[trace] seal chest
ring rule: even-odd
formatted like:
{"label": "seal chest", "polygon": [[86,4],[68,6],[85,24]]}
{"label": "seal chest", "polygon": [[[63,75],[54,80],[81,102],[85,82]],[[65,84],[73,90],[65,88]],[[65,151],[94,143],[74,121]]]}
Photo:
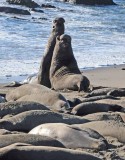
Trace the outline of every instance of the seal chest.
{"label": "seal chest", "polygon": [[52,58],[54,47],[55,47],[56,39],[57,36],[60,35],[64,34],[64,27],[65,29],[64,24],[65,20],[61,17],[57,18],[55,18],[53,22],[52,31],[50,37],[49,37],[47,45],[45,51],[44,56],[43,56],[41,61],[40,68],[39,70],[37,80],[38,78],[38,83],[47,87],[51,88],[51,85],[49,77],[49,72]]}
{"label": "seal chest", "polygon": [[68,35],[64,34],[59,37],[58,35],[56,39],[56,44],[54,50],[51,64],[50,71],[50,76],[51,86],[56,90],[61,90],[65,89],[82,91],[87,91],[90,84],[90,83],[87,77],[83,76],[80,71],[77,64],[76,60],[73,54],[71,43],[71,37]]}

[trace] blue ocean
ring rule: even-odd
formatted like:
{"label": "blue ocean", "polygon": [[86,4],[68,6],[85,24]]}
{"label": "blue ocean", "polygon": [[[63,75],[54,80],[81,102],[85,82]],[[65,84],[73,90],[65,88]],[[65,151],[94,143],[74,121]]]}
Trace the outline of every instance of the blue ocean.
{"label": "blue ocean", "polygon": [[[109,6],[95,6],[75,5],[58,1],[50,0],[36,0],[34,1],[41,5],[44,4],[51,4],[57,8],[41,8],[45,13],[40,13],[32,11],[30,16],[23,16],[11,14],[6,14],[0,13],[0,83],[10,82],[14,80],[19,81],[24,80],[27,76],[38,72],[41,59],[44,52],[47,41],[51,31],[52,21],[55,17],[63,17],[65,20],[65,33],[71,35],[72,39],[72,46],[75,57],[77,59],[78,65],[80,69],[91,69],[99,67],[106,67],[112,65],[117,65],[125,63],[125,0],[115,0],[113,1],[119,5]],[[0,6],[10,6],[4,0],[0,0]],[[27,9],[29,10],[29,8],[18,6],[10,5],[13,7]]]}

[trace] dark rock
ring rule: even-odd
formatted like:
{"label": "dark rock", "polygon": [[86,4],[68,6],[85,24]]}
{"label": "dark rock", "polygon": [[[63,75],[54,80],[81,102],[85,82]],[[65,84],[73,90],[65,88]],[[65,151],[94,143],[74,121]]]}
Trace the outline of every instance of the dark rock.
{"label": "dark rock", "polygon": [[41,7],[46,8],[56,8],[56,7],[49,4],[42,4]]}
{"label": "dark rock", "polygon": [[114,0],[62,0],[65,2],[70,2],[75,4],[79,4],[90,5],[117,5],[112,1]]}
{"label": "dark rock", "polygon": [[40,5],[39,5],[35,2],[31,0],[6,0],[6,2],[8,2],[10,4],[23,5],[27,7],[32,8],[40,7]]}
{"label": "dark rock", "polygon": [[32,7],[31,11],[39,12],[40,13],[44,13],[44,11],[33,8]]}
{"label": "dark rock", "polygon": [[14,8],[8,7],[0,7],[0,12],[10,13],[17,14],[27,15],[31,15],[29,11],[21,9]]}

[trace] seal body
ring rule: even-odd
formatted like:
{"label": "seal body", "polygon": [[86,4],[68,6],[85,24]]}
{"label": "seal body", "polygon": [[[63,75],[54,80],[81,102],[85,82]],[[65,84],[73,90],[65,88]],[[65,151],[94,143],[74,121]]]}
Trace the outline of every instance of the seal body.
{"label": "seal body", "polygon": [[83,116],[89,114],[100,112],[116,111],[120,111],[122,107],[118,105],[110,104],[99,103],[93,102],[84,102],[86,103],[81,103],[77,105],[72,109],[71,113],[76,115]]}
{"label": "seal body", "polygon": [[82,148],[101,149],[106,149],[106,140],[100,135],[96,132],[90,129],[83,129],[83,130],[77,127],[74,127],[66,124],[60,123],[50,123],[46,124],[43,124],[36,127],[29,132],[29,134],[35,134],[43,136],[47,136],[55,139],[62,143],[66,148],[71,148],[73,149]]}
{"label": "seal body", "polygon": [[57,147],[43,146],[32,146],[28,144],[20,143],[16,143],[11,145],[10,145],[1,149],[0,150],[0,159],[3,160],[22,160],[22,156],[24,160],[42,160],[40,159],[49,160],[74,160],[72,159],[79,160],[101,160],[101,159],[94,156],[93,155],[86,152],[74,150],[62,148]]}
{"label": "seal body", "polygon": [[80,71],[77,64],[76,60],[73,54],[71,43],[71,37],[68,35],[64,34],[59,37],[56,38],[56,43],[53,54],[50,70],[50,79],[52,88],[53,88],[56,90],[62,90],[64,89],[75,90],[82,91],[80,90],[87,91],[90,84],[90,83],[87,77],[83,76]]}
{"label": "seal body", "polygon": [[64,19],[60,17],[61,18],[56,18],[53,22],[53,26],[51,34],[49,38],[48,43],[45,50],[44,56],[42,58],[39,71],[38,74],[38,83],[48,87],[51,88],[51,85],[49,77],[49,73],[52,57],[54,49],[56,42],[56,38],[59,34],[60,35],[64,34],[64,24],[65,20]]}
{"label": "seal body", "polygon": [[0,120],[0,129],[5,129],[11,131],[21,131],[28,132],[35,127],[41,124],[48,123],[59,123],[74,124],[78,124],[82,123],[82,124],[87,122],[89,121],[85,119],[80,117],[66,114],[58,113],[50,111],[44,110],[32,110],[30,111],[26,111],[18,114],[10,118],[6,119],[4,119]]}
{"label": "seal body", "polygon": [[99,133],[104,136],[108,136],[112,137],[117,138],[120,142],[125,143],[125,125],[124,123],[113,120],[109,120],[105,121],[95,121],[84,124],[74,125],[72,126],[77,126],[81,128],[82,129],[87,128],[85,127],[92,129],[93,129]]}
{"label": "seal body", "polygon": [[38,146],[47,146],[60,147],[64,147],[61,143],[56,140],[55,140],[50,137],[42,136],[38,135],[26,134],[8,134],[6,135],[0,135],[0,148],[2,148],[6,146],[10,145],[14,143],[20,142],[21,143],[26,143]]}
{"label": "seal body", "polygon": [[68,102],[62,94],[61,96],[61,94],[54,91],[42,85],[38,84],[27,84],[23,85],[13,90],[6,94],[6,100],[9,101],[24,101],[37,102],[46,106],[48,106],[53,109],[58,109],[58,110],[62,109],[61,110],[65,108],[66,109],[68,109],[70,107]]}

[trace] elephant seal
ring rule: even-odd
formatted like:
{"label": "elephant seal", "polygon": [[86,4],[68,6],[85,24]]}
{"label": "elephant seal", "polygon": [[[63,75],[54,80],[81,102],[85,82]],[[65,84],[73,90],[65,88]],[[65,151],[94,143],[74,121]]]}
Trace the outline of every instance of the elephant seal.
{"label": "elephant seal", "polygon": [[97,102],[88,102],[84,103],[81,103],[77,105],[72,109],[71,113],[75,115],[83,116],[89,114],[95,113],[98,112],[102,112],[115,111],[119,111],[123,108],[121,106],[113,104],[95,103]]}
{"label": "elephant seal", "polygon": [[63,144],[62,144],[58,141],[50,137],[37,135],[29,134],[31,135],[27,134],[8,134],[6,135],[0,135],[0,148],[2,148],[11,144],[19,142],[22,143],[26,143],[38,146],[49,146],[58,147],[62,147],[64,148]]}
{"label": "elephant seal", "polygon": [[35,134],[45,136],[47,136],[55,139],[62,143],[66,148],[70,148],[74,149],[81,148],[98,149],[102,150],[107,148],[106,143],[105,144],[106,140],[103,137],[96,132],[90,129],[85,129],[83,130],[77,127],[74,127],[66,124],[60,123],[49,123],[47,124],[43,124],[36,127],[29,132],[29,134]]}
{"label": "elephant seal", "polygon": [[6,100],[9,101],[17,101],[15,100],[24,101],[31,101],[38,102],[46,106],[50,106],[51,109],[63,110],[71,108],[70,107],[68,101],[66,100],[64,96],[59,93],[56,92],[42,85],[38,84],[27,84],[23,85],[13,90],[6,94]]}
{"label": "elephant seal", "polygon": [[64,18],[60,17],[59,18],[55,18],[53,22],[53,24],[52,31],[47,44],[44,55],[42,58],[38,74],[38,83],[47,87],[51,88],[51,85],[49,77],[49,73],[52,57],[54,49],[56,42],[56,38],[59,34],[60,35],[64,34],[64,28],[65,30],[64,24],[65,22]]}
{"label": "elephant seal", "polygon": [[83,117],[86,119],[92,121],[101,121],[114,120],[120,122],[125,122],[124,117],[123,118],[124,113],[118,112],[110,112],[112,113],[105,112],[101,112],[99,113],[89,114]]}
{"label": "elephant seal", "polygon": [[110,91],[106,94],[116,97],[124,97],[125,95],[125,89],[114,89]]}
{"label": "elephant seal", "polygon": [[125,143],[125,123],[120,122],[112,120],[107,120],[109,121],[97,121],[89,122],[85,124],[74,125],[72,126],[76,126],[82,129],[87,128],[88,128],[92,129],[96,131],[100,134],[104,136],[108,136],[112,137],[117,138],[120,142]]}
{"label": "elephant seal", "polygon": [[76,60],[73,54],[71,43],[71,37],[68,35],[64,34],[59,37],[58,35],[56,39],[56,44],[54,50],[51,64],[50,71],[50,79],[52,88],[56,90],[61,90],[65,89],[81,91],[87,91],[89,87],[90,83],[87,77],[83,76],[80,71],[77,64]]}
{"label": "elephant seal", "polygon": [[5,129],[11,131],[21,131],[28,132],[33,128],[41,124],[48,123],[59,123],[74,124],[78,123],[77,124],[89,122],[89,121],[83,118],[77,116],[71,115],[61,113],[51,112],[53,111],[39,110],[31,110],[33,111],[29,111],[23,112],[10,118],[6,119],[4,119],[0,120],[0,129]]}
{"label": "elephant seal", "polygon": [[88,94],[86,97],[86,98],[91,97],[97,96],[108,95],[106,94],[112,90],[112,88],[102,88],[100,89],[96,89],[89,93]]}
{"label": "elephant seal", "polygon": [[20,102],[14,101],[15,102],[11,102],[1,103],[0,106],[0,117],[2,118],[7,115],[15,115],[20,113],[23,112],[30,110],[49,110],[47,107],[41,104],[33,102],[21,101]]}
{"label": "elephant seal", "polygon": [[23,157],[24,157],[23,159],[28,160],[42,160],[40,159],[49,160],[101,160],[101,159],[94,156],[93,155],[86,152],[80,151],[69,149],[46,146],[34,146],[27,144],[20,143],[17,143],[10,145],[6,147],[0,149],[0,159],[3,160],[22,160],[22,158]]}
{"label": "elephant seal", "polygon": [[96,96],[82,99],[81,101],[84,102],[90,102],[100,100],[106,99],[110,99],[119,100],[119,98],[114,97],[110,95],[103,95],[101,96]]}

